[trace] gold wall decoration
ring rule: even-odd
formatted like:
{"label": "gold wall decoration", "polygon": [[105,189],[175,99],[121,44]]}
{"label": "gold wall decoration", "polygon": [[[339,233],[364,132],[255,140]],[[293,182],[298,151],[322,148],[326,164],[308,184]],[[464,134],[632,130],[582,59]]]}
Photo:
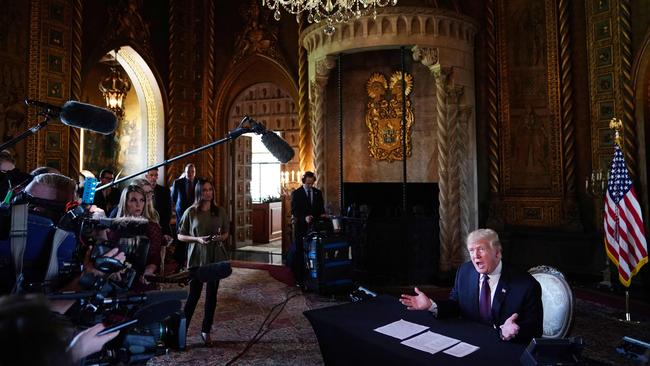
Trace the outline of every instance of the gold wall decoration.
{"label": "gold wall decoration", "polygon": [[[497,77],[498,91],[498,98],[490,97],[490,103],[498,102],[498,132],[490,131],[491,138],[498,138],[498,142],[490,144],[491,174],[498,168],[498,176],[491,178],[491,188],[498,190],[498,197],[494,197],[491,213],[490,223],[544,227],[570,227],[575,220],[573,210],[565,204],[575,194],[574,121],[572,114],[572,94],[570,74],[570,46],[566,41],[570,33],[566,19],[568,2],[548,0],[508,1],[501,0],[488,3],[494,7],[496,21],[495,34],[496,48],[487,51],[496,51]],[[495,122],[492,118],[488,122],[492,128]]]}
{"label": "gold wall decoration", "polygon": [[369,99],[367,106],[365,121],[369,131],[368,135],[369,153],[372,158],[390,162],[403,159],[402,137],[403,127],[403,111],[403,94],[406,96],[406,157],[411,156],[411,132],[414,118],[409,97],[413,89],[413,75],[404,72],[405,93],[402,92],[402,71],[394,71],[388,82],[384,75],[377,72],[372,74],[368,80],[366,88]]}
{"label": "gold wall decoration", "polygon": [[589,68],[592,166],[593,170],[608,170],[614,147],[608,127],[611,117],[620,116],[623,123],[622,134],[625,158],[632,177],[636,177],[637,159],[636,123],[633,113],[634,107],[633,88],[631,80],[631,64],[633,60],[631,50],[630,0],[596,0],[585,2],[587,22],[587,44]]}

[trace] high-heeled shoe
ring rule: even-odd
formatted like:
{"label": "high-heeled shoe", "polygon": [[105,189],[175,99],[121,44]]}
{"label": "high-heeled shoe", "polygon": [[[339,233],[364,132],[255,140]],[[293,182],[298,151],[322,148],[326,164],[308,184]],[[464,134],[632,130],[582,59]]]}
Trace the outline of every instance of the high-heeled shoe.
{"label": "high-heeled shoe", "polygon": [[201,333],[201,337],[205,346],[212,344],[210,343],[212,342],[210,333],[202,332]]}

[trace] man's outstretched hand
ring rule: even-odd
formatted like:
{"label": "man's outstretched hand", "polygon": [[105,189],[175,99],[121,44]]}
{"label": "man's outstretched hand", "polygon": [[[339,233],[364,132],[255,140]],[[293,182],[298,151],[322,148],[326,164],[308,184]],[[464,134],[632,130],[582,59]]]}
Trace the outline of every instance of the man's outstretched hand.
{"label": "man's outstretched hand", "polygon": [[429,309],[432,305],[432,301],[422,292],[415,286],[414,290],[416,294],[415,296],[411,295],[402,294],[400,298],[400,302],[407,307],[408,310],[425,310]]}

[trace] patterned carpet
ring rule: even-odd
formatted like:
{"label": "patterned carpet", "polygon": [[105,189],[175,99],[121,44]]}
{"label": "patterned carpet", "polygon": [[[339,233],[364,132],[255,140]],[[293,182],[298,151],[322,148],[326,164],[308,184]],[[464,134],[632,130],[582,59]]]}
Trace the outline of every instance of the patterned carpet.
{"label": "patterned carpet", "polygon": [[[293,295],[263,338],[233,364],[238,365],[323,365],[316,338],[309,323],[302,314],[305,310],[333,305],[339,302],[311,294],[303,294],[295,288],[282,283],[278,279],[290,282],[282,272],[284,268],[274,267],[271,275],[265,270],[246,268],[234,268],[231,276],[221,282],[218,294],[218,304],[212,334],[214,342],[210,347],[204,346],[200,337],[200,324],[203,312],[203,297],[200,301],[188,332],[188,349],[183,352],[176,351],[150,360],[147,365],[224,365],[244,349],[273,307]],[[643,321],[639,325],[620,322],[618,318],[622,315],[621,308],[604,305],[594,297],[586,299],[577,297],[574,315],[574,321],[570,336],[582,336],[586,344],[583,355],[588,358],[590,365],[641,365],[617,354],[615,349],[624,335],[646,341],[650,340],[650,318],[644,310],[633,314],[635,319]],[[435,292],[448,293],[448,290],[438,288]]]}
{"label": "patterned carpet", "polygon": [[316,338],[310,325],[302,313],[306,310],[331,305],[326,299],[320,299],[312,295],[303,296],[295,287],[290,287],[272,278],[267,271],[242,268],[233,268],[233,274],[220,283],[215,321],[212,332],[213,344],[209,347],[203,345],[200,335],[200,327],[203,311],[203,296],[199,303],[188,332],[188,350],[157,357],[149,361],[147,365],[224,365],[244,349],[247,343],[255,334],[267,315],[275,305],[286,299],[288,295],[299,295],[290,299],[284,309],[270,327],[268,333],[243,356],[236,361],[235,365],[322,365],[323,363]]}

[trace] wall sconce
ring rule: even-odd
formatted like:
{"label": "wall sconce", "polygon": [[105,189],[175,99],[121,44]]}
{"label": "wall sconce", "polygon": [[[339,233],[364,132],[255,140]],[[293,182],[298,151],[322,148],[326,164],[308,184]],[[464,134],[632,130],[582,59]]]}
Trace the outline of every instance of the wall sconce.
{"label": "wall sconce", "polygon": [[281,182],[282,194],[288,195],[302,184],[301,180],[302,172],[300,171],[290,170],[292,171],[287,171],[281,172]]}
{"label": "wall sconce", "polygon": [[119,71],[118,66],[111,66],[110,69],[109,75],[99,83],[99,89],[104,97],[107,108],[113,111],[120,118],[124,117],[123,103],[126,96],[131,87],[131,82],[127,77],[123,77],[122,73]]}
{"label": "wall sconce", "polygon": [[590,176],[586,177],[585,182],[586,193],[595,198],[603,198],[606,192],[609,176],[609,174],[605,172],[601,169],[592,170],[592,171]]}

